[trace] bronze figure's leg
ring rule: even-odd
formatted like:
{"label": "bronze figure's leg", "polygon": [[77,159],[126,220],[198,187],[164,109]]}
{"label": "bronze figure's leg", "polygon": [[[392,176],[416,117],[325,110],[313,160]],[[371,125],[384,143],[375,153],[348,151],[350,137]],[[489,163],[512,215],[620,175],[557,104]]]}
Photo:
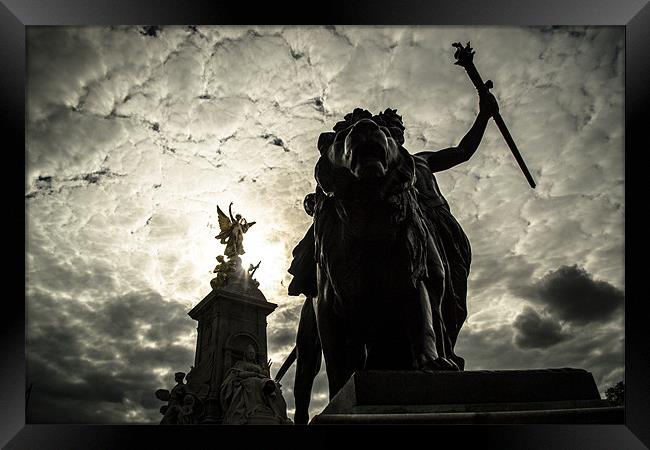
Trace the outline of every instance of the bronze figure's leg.
{"label": "bronze figure's leg", "polygon": [[410,330],[415,368],[427,370],[435,368],[435,361],[437,361],[440,355],[438,341],[434,327],[433,315],[429,295],[422,281],[418,287],[417,304],[414,305],[413,312],[417,317],[408,319],[413,321],[408,328]]}
{"label": "bronze figure's leg", "polygon": [[461,328],[467,317],[466,301],[467,291],[467,271],[459,267],[457,273],[453,274],[453,280],[455,293],[455,297],[450,296],[442,305],[442,314],[447,328],[447,347],[448,345],[447,357],[457,365],[460,370],[464,370],[465,362],[463,358],[455,353],[454,348]]}
{"label": "bronze figure's leg", "polygon": [[294,393],[296,410],[294,420],[295,424],[307,424],[309,419],[308,409],[314,380],[320,369],[322,357],[321,354],[321,347],[312,297],[307,297],[304,303],[301,312],[296,341],[297,358],[296,363],[296,370],[294,388]]}
{"label": "bronze figure's leg", "polygon": [[439,251],[432,238],[429,239],[429,250],[428,281],[420,283],[421,298],[423,303],[428,300],[431,323],[432,328],[435,334],[435,342],[437,353],[437,358],[434,364],[424,369],[443,370],[458,370],[458,366],[450,359],[451,353],[450,341],[445,324],[442,312],[443,308],[442,304],[449,296],[445,287],[446,272]]}

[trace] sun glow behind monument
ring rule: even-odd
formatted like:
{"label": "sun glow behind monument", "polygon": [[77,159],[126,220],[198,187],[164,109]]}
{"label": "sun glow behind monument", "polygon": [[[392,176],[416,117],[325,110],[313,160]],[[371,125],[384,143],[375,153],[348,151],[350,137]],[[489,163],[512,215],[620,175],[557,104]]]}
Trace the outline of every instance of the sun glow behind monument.
{"label": "sun glow behind monument", "polygon": [[260,284],[259,288],[270,296],[271,299],[278,288],[286,270],[283,265],[287,258],[285,252],[285,245],[275,240],[268,234],[261,232],[256,232],[256,227],[262,227],[265,225],[257,223],[246,235],[246,253],[241,256],[244,268],[248,268],[251,263],[254,266],[261,261],[260,267],[255,273],[255,278]]}

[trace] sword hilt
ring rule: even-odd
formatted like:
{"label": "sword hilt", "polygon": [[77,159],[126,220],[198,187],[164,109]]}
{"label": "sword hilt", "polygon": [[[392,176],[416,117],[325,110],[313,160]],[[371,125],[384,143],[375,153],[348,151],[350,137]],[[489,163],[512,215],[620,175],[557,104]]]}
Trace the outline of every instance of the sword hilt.
{"label": "sword hilt", "polygon": [[470,45],[468,41],[465,47],[460,43],[454,43],[451,45],[457,49],[453,56],[456,60],[455,65],[459,65],[465,69],[469,77],[476,89],[480,92],[486,89],[486,86],[473,63],[473,57],[475,53]]}
{"label": "sword hilt", "polygon": [[483,81],[473,62],[473,57],[475,53],[470,46],[470,42],[468,42],[464,48],[461,43],[454,43],[451,45],[457,48],[457,50],[454,55],[456,59],[455,65],[459,65],[465,69],[470,79],[477,90],[480,94],[488,91],[494,87],[492,80]]}

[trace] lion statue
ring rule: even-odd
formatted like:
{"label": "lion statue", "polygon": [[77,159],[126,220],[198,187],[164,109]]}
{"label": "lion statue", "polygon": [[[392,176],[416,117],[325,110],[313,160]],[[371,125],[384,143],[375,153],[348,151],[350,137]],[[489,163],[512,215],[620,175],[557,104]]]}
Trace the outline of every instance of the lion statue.
{"label": "lion statue", "polygon": [[453,352],[457,337],[467,315],[466,298],[471,256],[469,241],[441,193],[433,173],[467,161],[477,148],[489,119],[497,106],[490,93],[481,96],[481,110],[473,126],[457,147],[412,155],[404,147],[404,125],[396,110],[388,109],[376,115],[359,108],[350,113],[329,132],[322,133],[318,140],[319,159],[314,170],[318,188],[304,200],[305,209],[314,219],[309,231],[293,251],[293,260],[289,271],[294,277],[289,287],[289,295],[304,294],[307,298],[302,308],[296,346],[297,369],[294,390],[296,402],[295,423],[306,423],[312,385],[321,363],[321,351],[325,359],[331,400],[355,371],[367,369],[435,370],[464,370],[464,359]]}

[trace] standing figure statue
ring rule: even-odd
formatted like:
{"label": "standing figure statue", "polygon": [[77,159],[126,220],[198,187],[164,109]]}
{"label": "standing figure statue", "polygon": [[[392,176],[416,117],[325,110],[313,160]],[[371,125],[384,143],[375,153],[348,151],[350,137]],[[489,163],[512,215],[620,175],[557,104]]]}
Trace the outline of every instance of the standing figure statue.
{"label": "standing figure statue", "polygon": [[229,213],[230,219],[217,205],[218,213],[218,218],[220,233],[215,238],[220,240],[221,244],[226,244],[224,255],[230,258],[234,258],[245,253],[243,246],[243,235],[257,222],[252,222],[248,223],[240,214],[236,214],[233,218],[232,209],[232,201],[229,206]]}
{"label": "standing figure statue", "polygon": [[246,350],[244,360],[238,361],[230,368],[221,386],[220,397],[221,403],[224,413],[223,424],[229,425],[252,424],[287,424],[292,422],[286,417],[286,405],[279,387],[270,377],[270,360],[264,368],[256,362],[256,352],[253,346],[249,345]]}

